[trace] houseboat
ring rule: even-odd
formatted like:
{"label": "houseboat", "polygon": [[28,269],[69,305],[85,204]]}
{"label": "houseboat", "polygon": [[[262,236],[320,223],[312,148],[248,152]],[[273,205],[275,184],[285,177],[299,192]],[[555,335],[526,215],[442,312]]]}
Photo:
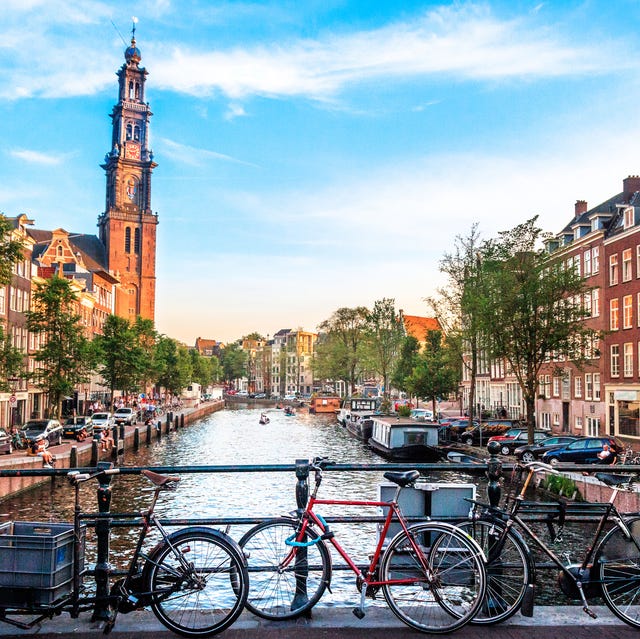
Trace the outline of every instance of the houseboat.
{"label": "houseboat", "polygon": [[337,412],[337,419],[340,425],[346,426],[352,412],[354,411],[374,413],[379,410],[380,402],[380,398],[376,397],[365,398],[361,397],[359,398],[347,398],[343,400],[342,404]]}
{"label": "houseboat", "polygon": [[340,398],[336,396],[315,396],[310,399],[309,412],[313,414],[322,414],[324,413],[335,414],[339,411],[341,402]]}
{"label": "houseboat", "polygon": [[372,434],[373,424],[373,417],[378,413],[366,411],[352,411],[345,425],[348,432],[357,438],[367,443]]}
{"label": "houseboat", "polygon": [[434,462],[443,459],[444,453],[439,447],[439,436],[440,424],[433,422],[417,422],[409,418],[400,418],[393,416],[373,416],[372,421],[372,434],[368,441],[369,447],[378,454],[389,459],[401,461],[411,461]]}

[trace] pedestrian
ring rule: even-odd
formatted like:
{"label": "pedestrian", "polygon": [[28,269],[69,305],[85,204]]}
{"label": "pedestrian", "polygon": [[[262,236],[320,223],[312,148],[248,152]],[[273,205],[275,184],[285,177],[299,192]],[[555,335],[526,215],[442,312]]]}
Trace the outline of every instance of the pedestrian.
{"label": "pedestrian", "polygon": [[614,452],[608,444],[604,444],[602,450],[598,454],[598,463],[603,464],[614,464],[616,460],[616,457]]}

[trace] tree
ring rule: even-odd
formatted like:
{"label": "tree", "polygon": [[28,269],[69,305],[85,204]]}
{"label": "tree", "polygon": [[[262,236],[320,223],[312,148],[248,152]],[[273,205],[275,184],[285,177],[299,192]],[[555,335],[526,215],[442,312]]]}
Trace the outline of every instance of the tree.
{"label": "tree", "polygon": [[119,390],[127,392],[138,389],[139,376],[147,361],[144,350],[139,343],[138,335],[128,320],[111,314],[105,321],[102,335],[97,335],[94,340],[94,346],[98,362],[97,371],[102,377],[107,387],[110,391],[110,402],[113,407],[114,391]]}
{"label": "tree", "polygon": [[411,392],[423,400],[432,402],[433,415],[437,416],[436,403],[439,397],[446,396],[457,388],[460,380],[460,368],[457,353],[447,348],[442,339],[442,332],[438,330],[431,330],[427,332],[425,349],[418,355],[415,367],[406,380],[407,386]]}
{"label": "tree", "polygon": [[2,214],[0,214],[0,285],[8,285],[11,281],[14,265],[25,258],[24,253],[25,246],[23,239],[16,236],[13,232],[13,224]]}
{"label": "tree", "polygon": [[159,369],[158,384],[163,387],[171,394],[175,396],[179,396],[184,388],[188,385],[191,380],[193,371],[191,365],[191,360],[188,349],[183,345],[171,338],[161,335],[157,341],[156,350],[156,359]]}
{"label": "tree", "polygon": [[468,404],[469,422],[473,421],[476,402],[475,395],[479,356],[481,348],[480,308],[481,304],[480,285],[480,237],[478,231],[478,224],[474,224],[466,237],[457,236],[453,253],[446,253],[439,265],[440,272],[446,275],[447,279],[445,286],[438,288],[435,296],[426,298],[446,336],[448,347],[452,353],[457,352],[460,366],[467,369],[470,380]]}
{"label": "tree", "polygon": [[11,335],[4,332],[4,328],[0,323],[0,391],[6,392],[10,392],[12,387],[8,379],[20,377],[25,373],[24,361],[24,355],[21,350],[13,346]]}
{"label": "tree", "polygon": [[384,298],[374,302],[374,308],[367,313],[367,339],[368,363],[373,370],[383,378],[384,396],[387,400],[389,396],[389,379],[398,357],[400,346],[405,334],[402,316],[395,312],[395,299]]}
{"label": "tree", "polygon": [[407,381],[412,374],[418,361],[419,347],[418,339],[411,335],[406,335],[403,340],[400,349],[400,353],[391,381],[394,387],[411,395],[414,394]]}
{"label": "tree", "polygon": [[241,346],[237,341],[226,346],[222,355],[222,363],[223,377],[226,382],[230,383],[234,380],[246,376],[247,368],[246,369],[247,360],[247,356],[246,352],[242,350]]}
{"label": "tree", "polygon": [[366,307],[359,306],[354,308],[342,307],[335,311],[330,318],[322,322],[317,329],[324,335],[317,345],[314,361],[316,376],[323,379],[342,380],[349,386],[351,395],[355,394],[356,381],[360,372],[366,335],[368,311]]}
{"label": "tree", "polygon": [[585,350],[598,334],[583,323],[586,313],[580,303],[587,289],[584,281],[574,268],[566,266],[539,247],[542,231],[536,226],[537,216],[529,220],[507,231],[499,232],[498,237],[484,243],[481,251],[480,290],[480,324],[489,357],[495,360],[504,360],[516,378],[522,391],[527,413],[529,443],[533,443],[533,433],[535,426],[535,404],[539,373],[543,364],[555,358],[564,357],[579,365],[585,360]]}
{"label": "tree", "polygon": [[48,395],[50,406],[55,416],[60,417],[63,397],[73,393],[76,384],[88,381],[93,362],[93,353],[89,340],[85,337],[79,314],[75,313],[74,309],[78,299],[69,280],[56,276],[37,284],[33,296],[33,310],[26,312],[28,330],[42,337],[42,346],[35,354],[36,368],[30,376],[36,385]]}

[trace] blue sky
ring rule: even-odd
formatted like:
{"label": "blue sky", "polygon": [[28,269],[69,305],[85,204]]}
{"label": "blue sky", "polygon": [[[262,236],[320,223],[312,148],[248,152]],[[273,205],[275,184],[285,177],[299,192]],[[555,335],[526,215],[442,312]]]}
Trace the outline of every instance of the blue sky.
{"label": "blue sky", "polygon": [[110,145],[110,112],[117,99],[116,70],[123,64],[124,40],[129,41],[133,14],[138,18],[136,37],[148,75],[146,96],[152,106],[152,146],[158,166],[153,177],[152,206],[159,214],[156,325],[159,331],[192,344],[197,336],[229,341],[254,330],[271,335],[282,327],[312,330],[340,306],[366,305],[389,296],[408,314],[428,315],[424,300],[441,282],[437,262],[476,221],[485,238],[538,214],[542,228],[556,233],[572,218],[574,201],[585,198],[592,206],[620,191],[623,177],[640,173],[640,87],[638,31],[640,0],[453,2],[323,0],[262,2],[46,0],[3,0],[0,21],[0,208],[6,215],[29,214],[38,227],[96,234],[96,218],[104,209],[105,177],[99,166]]}

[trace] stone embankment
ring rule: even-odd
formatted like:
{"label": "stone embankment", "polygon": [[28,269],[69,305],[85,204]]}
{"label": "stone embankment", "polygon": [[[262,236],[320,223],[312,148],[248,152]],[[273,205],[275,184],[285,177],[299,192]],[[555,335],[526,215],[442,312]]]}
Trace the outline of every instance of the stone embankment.
{"label": "stone embankment", "polygon": [[[110,461],[123,454],[125,450],[136,449],[172,431],[185,426],[209,414],[225,408],[223,399],[201,403],[197,406],[184,408],[178,411],[166,413],[152,424],[146,425],[140,423],[129,426],[121,426],[114,428],[115,446],[109,451],[102,451],[98,440],[90,439],[80,442],[73,440],[63,440],[62,444],[48,449],[56,456],[55,469],[68,468],[93,467],[99,461]],[[0,478],[0,500],[32,488],[33,486],[52,480],[49,476],[18,475]],[[43,468],[42,458],[30,455],[24,450],[15,450],[12,454],[0,456],[0,470],[38,470]]]}

